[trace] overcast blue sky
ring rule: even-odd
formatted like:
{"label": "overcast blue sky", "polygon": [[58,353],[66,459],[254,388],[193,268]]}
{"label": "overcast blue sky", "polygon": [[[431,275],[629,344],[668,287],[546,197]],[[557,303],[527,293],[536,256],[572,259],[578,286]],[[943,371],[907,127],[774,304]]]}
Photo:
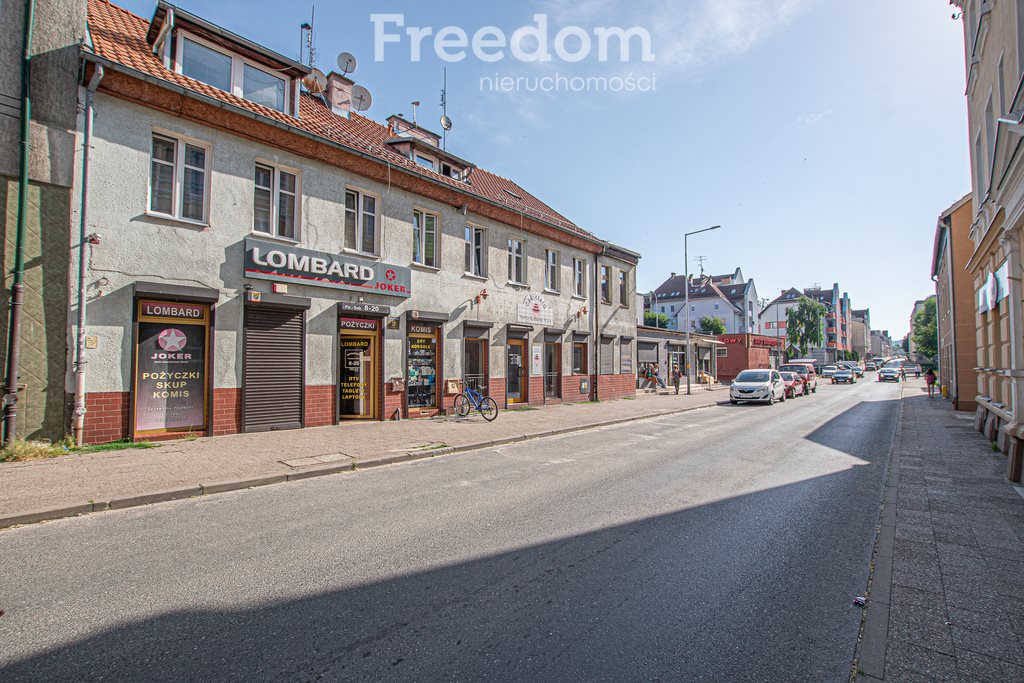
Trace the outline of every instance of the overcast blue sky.
{"label": "overcast blue sky", "polygon": [[[678,2],[595,0],[539,0],[513,3],[376,1],[320,3],[316,8],[317,66],[329,71],[339,51],[352,51],[361,62],[353,77],[375,95],[368,115],[380,121],[396,111],[411,115],[410,101],[420,100],[419,123],[436,130],[443,65],[448,67],[449,113],[455,123],[448,140],[449,150],[516,181],[574,221],[602,237],[640,252],[638,291],[651,291],[672,271],[683,273],[683,232],[721,223],[723,230],[691,239],[691,271],[696,272],[694,256],[705,255],[707,271],[721,274],[739,267],[756,282],[761,297],[775,297],[783,288],[838,283],[858,308],[870,307],[873,327],[905,335],[913,301],[935,291],[928,275],[936,216],[970,190],[961,26],[944,0],[687,0]],[[403,14],[405,27],[460,27],[469,35],[490,24],[509,36],[540,12],[548,16],[550,52],[557,32],[566,27],[640,27],[650,32],[653,61],[643,61],[637,40],[628,61],[599,61],[596,43],[582,61],[522,62],[509,53],[497,62],[483,62],[469,50],[464,60],[446,64],[435,53],[432,36],[423,41],[420,62],[412,61],[410,39],[392,25],[403,41],[384,46],[383,60],[375,61],[373,13]],[[284,54],[297,58],[300,24],[309,18],[311,3],[261,0],[181,0],[180,6]],[[653,92],[489,92],[480,82],[487,76],[654,76]],[[145,17],[152,15],[152,0],[114,0]],[[572,52],[581,44],[573,37],[564,44]]]}

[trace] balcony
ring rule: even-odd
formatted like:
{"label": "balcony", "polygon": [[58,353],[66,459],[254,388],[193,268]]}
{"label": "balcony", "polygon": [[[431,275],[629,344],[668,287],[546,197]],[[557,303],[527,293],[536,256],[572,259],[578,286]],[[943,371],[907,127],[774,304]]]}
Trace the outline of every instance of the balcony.
{"label": "balcony", "polygon": [[834,341],[830,341],[826,343],[827,348],[834,349],[838,348],[838,344]]}

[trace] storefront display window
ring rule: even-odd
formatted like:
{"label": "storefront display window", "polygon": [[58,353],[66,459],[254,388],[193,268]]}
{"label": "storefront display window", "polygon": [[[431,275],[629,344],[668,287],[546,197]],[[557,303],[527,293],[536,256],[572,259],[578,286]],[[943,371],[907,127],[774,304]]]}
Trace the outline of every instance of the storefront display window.
{"label": "storefront display window", "polygon": [[438,379],[437,375],[438,361],[438,343],[436,329],[432,326],[419,324],[409,325],[407,375],[408,404],[409,410],[437,408]]}

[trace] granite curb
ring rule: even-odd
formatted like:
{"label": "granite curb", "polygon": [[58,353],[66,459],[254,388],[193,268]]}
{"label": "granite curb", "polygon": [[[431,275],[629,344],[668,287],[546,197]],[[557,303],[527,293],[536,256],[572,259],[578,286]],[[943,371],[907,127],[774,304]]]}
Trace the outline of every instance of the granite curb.
{"label": "granite curb", "polygon": [[683,408],[663,410],[646,415],[620,418],[498,439],[422,451],[411,451],[401,454],[306,469],[301,471],[218,482],[160,491],[102,501],[89,501],[83,504],[0,517],[0,529],[84,515],[114,509],[121,509],[283,483],[413,461],[446,455],[461,453],[603,427],[685,413],[729,403],[728,399]]}
{"label": "granite curb", "polygon": [[895,544],[897,497],[899,478],[899,447],[902,436],[904,405],[904,388],[901,387],[900,400],[894,436],[888,460],[886,481],[880,509],[880,518],[868,581],[867,600],[860,636],[857,646],[851,680],[868,682],[884,680],[893,566],[893,552]]}

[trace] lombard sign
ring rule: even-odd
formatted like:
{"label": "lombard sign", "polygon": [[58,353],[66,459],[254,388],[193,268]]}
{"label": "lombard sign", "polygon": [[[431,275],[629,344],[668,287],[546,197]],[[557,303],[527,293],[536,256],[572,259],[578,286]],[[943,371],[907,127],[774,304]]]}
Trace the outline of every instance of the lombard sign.
{"label": "lombard sign", "polygon": [[313,251],[246,237],[244,244],[244,277],[362,291],[407,298],[411,296],[411,273],[408,267],[387,264],[341,255]]}
{"label": "lombard sign", "polygon": [[552,309],[548,305],[542,295],[535,293],[530,293],[518,306],[518,322],[551,326],[554,322]]}

